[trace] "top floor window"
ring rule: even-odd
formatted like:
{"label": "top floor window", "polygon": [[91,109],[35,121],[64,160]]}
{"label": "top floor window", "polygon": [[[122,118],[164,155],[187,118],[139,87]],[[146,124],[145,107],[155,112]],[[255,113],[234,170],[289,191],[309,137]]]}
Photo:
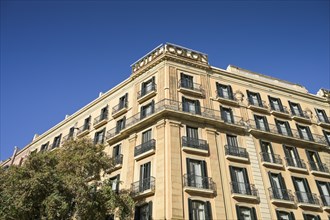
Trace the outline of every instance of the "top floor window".
{"label": "top floor window", "polygon": [[46,143],[41,145],[40,151],[43,152],[41,151],[46,151],[48,149],[49,143],[49,142]]}
{"label": "top floor window", "polygon": [[52,149],[53,148],[59,147],[61,140],[61,138],[62,134],[59,135],[54,138]]}
{"label": "top floor window", "polygon": [[84,120],[83,131],[85,130],[89,130],[90,126],[91,116],[90,116]]}
{"label": "top floor window", "polygon": [[315,109],[318,119],[319,122],[330,123],[325,111],[321,109]]}
{"label": "top floor window", "polygon": [[122,109],[123,108],[127,107],[128,97],[128,93],[125,94],[125,95],[119,98],[119,103],[118,110]]}
{"label": "top floor window", "polygon": [[234,100],[234,98],[231,86],[229,85],[225,85],[218,83],[216,83],[217,91],[217,95],[222,98]]}
{"label": "top floor window", "polygon": [[276,98],[269,96],[268,95],[271,109],[277,111],[284,112],[284,109],[280,99],[278,98]]}
{"label": "top floor window", "polygon": [[108,106],[107,106],[103,108],[102,107],[100,117],[100,121],[107,118],[108,112]]}
{"label": "top floor window", "polygon": [[248,101],[250,105],[258,106],[260,107],[264,107],[259,93],[252,92],[248,90],[247,91]]}
{"label": "top floor window", "polygon": [[290,101],[289,102],[290,108],[293,115],[299,116],[303,116],[303,112],[299,103],[294,103]]}

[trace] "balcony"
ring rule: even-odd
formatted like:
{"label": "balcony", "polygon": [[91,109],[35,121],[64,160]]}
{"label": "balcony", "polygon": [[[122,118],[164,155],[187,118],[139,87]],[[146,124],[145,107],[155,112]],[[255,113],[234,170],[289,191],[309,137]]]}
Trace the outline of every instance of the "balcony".
{"label": "balcony", "polygon": [[261,112],[263,112],[264,113],[269,111],[269,109],[265,101],[257,102],[256,103],[249,99],[247,99],[248,103],[248,108],[254,111]]}
{"label": "balcony", "polygon": [[280,155],[268,153],[266,152],[260,152],[260,156],[262,165],[268,167],[277,168],[281,169],[285,166],[283,166],[283,162],[280,156]]}
{"label": "balcony", "polygon": [[311,121],[311,120],[306,111],[298,112],[291,111],[291,118],[297,121],[310,123]]}
{"label": "balcony", "polygon": [[329,213],[330,209],[330,196],[328,195],[321,195],[320,197],[322,201],[323,206],[323,210],[326,211],[328,211]]}
{"label": "balcony", "polygon": [[147,100],[156,95],[157,87],[158,86],[154,83],[153,83],[149,85],[144,88],[140,91],[138,92],[137,97],[139,103],[141,103]]}
{"label": "balcony", "polygon": [[271,188],[268,188],[269,193],[271,202],[276,205],[295,205],[294,195],[292,194],[291,190],[285,189],[275,188],[269,187]]}
{"label": "balcony", "polygon": [[311,162],[312,161],[308,162],[311,173],[311,174],[315,175],[324,176],[329,176],[330,178],[330,172],[329,168],[327,164],[323,163]]}
{"label": "balcony", "polygon": [[277,108],[277,109],[270,106],[270,113],[274,115],[275,116],[287,118],[292,116],[290,116],[290,111],[288,110],[286,106],[282,106],[282,108]]}
{"label": "balcony", "polygon": [[117,105],[112,108],[112,117],[115,118],[127,112],[128,110],[128,102],[123,102],[125,103],[121,103]]}
{"label": "balcony", "polygon": [[201,84],[194,83],[188,80],[183,80],[182,78],[178,83],[179,92],[185,93],[187,94],[201,96],[203,97],[205,94],[205,92],[201,85]]}
{"label": "balcony", "polygon": [[245,148],[242,148],[237,146],[233,146],[225,145],[225,154],[227,159],[232,160],[244,162],[248,162],[249,161],[249,157],[248,153]]}
{"label": "balcony", "polygon": [[306,173],[307,172],[308,172],[305,162],[302,160],[292,158],[288,157],[285,157],[287,169],[291,171],[302,172]]}
{"label": "balcony", "polygon": [[182,150],[186,152],[194,153],[198,154],[207,155],[209,151],[209,147],[207,141],[205,140],[192,138],[184,136],[183,138],[182,136]]}
{"label": "balcony", "polygon": [[90,123],[86,124],[84,124],[84,125],[78,128],[77,137],[81,137],[89,133],[90,129]]}
{"label": "balcony", "polygon": [[155,179],[154,177],[150,177],[139,181],[135,182],[131,184],[131,196],[136,199],[138,198],[145,197],[152,195],[155,193]]}
{"label": "balcony", "polygon": [[219,93],[217,89],[216,91],[216,95],[217,93],[216,99],[221,103],[229,105],[237,106],[239,105],[238,101],[233,95],[233,94],[224,95]]}
{"label": "balcony", "polygon": [[123,156],[124,155],[120,154],[118,155],[113,158],[111,159],[113,159],[113,163],[114,167],[119,168],[122,166],[123,160]]}
{"label": "balcony", "polygon": [[191,193],[208,194],[213,194],[215,190],[215,184],[212,179],[213,178],[200,176],[189,174],[185,174],[184,177],[184,190],[187,192]]}
{"label": "balcony", "polygon": [[108,119],[108,114],[107,112],[98,116],[94,119],[94,123],[93,124],[94,128],[98,128],[106,124]]}
{"label": "balcony", "polygon": [[298,205],[299,207],[304,208],[310,208],[319,209],[321,207],[320,202],[316,194],[311,193],[301,192],[297,191],[296,194]]}
{"label": "balcony", "polygon": [[225,123],[230,126],[236,127],[238,126],[240,128],[246,124],[243,120],[243,118],[238,116],[227,117],[223,115],[221,115],[221,118],[224,122]]}
{"label": "balcony", "polygon": [[230,185],[231,185],[231,189],[232,197],[239,200],[247,200],[258,201],[259,199],[258,195],[258,191],[255,187],[254,184],[249,184],[242,182],[231,182]]}
{"label": "balcony", "polygon": [[319,126],[321,126],[325,128],[330,128],[330,118],[324,118],[322,119],[318,118],[317,121]]}
{"label": "balcony", "polygon": [[142,144],[135,147],[134,152],[134,158],[137,160],[139,160],[148,156],[155,153],[155,147],[156,143],[155,139],[152,139],[148,141],[143,143]]}

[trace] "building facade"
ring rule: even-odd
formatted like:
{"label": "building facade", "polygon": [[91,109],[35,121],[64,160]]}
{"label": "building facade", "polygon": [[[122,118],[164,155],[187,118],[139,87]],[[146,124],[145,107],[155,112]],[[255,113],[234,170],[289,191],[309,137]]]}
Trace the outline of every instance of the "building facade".
{"label": "building facade", "polygon": [[106,153],[115,159],[117,166],[107,177],[122,182],[115,187],[131,189],[133,197],[138,201],[135,211],[135,219],[295,219],[330,219],[330,117],[330,90],[320,89],[317,95],[311,94],[302,86],[249,71],[230,65],[225,70],[210,65],[206,54],[179,46],[167,43],[156,48],[132,65],[132,73],[129,78],[41,135],[34,137],[33,141],[21,150],[16,150],[11,158],[3,162],[1,166],[20,165],[30,153],[49,150],[59,147],[67,139],[89,136],[97,143],[106,143]]}

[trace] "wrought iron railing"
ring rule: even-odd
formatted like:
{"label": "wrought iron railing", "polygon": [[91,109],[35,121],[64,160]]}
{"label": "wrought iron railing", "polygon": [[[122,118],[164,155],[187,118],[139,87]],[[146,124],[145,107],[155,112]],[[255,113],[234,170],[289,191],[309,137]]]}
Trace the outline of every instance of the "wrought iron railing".
{"label": "wrought iron railing", "polygon": [[182,138],[182,146],[203,150],[207,150],[208,152],[209,148],[207,141],[205,140],[193,138],[188,137],[184,136]]}
{"label": "wrought iron railing", "polygon": [[261,160],[261,162],[267,162],[277,164],[283,164],[282,160],[280,156],[280,155],[264,152],[260,152]]}
{"label": "wrought iron railing", "polygon": [[179,79],[178,86],[179,88],[183,88],[195,91],[202,93],[204,93],[204,88],[203,90],[201,84],[190,82],[192,81],[181,79],[180,81]]}
{"label": "wrought iron railing", "polygon": [[297,159],[289,157],[285,157],[286,162],[286,166],[296,167],[299,168],[306,169],[306,165],[304,161],[301,159]]}
{"label": "wrought iron railing", "polygon": [[215,91],[217,95],[216,94],[216,98],[219,98],[226,99],[234,101],[238,101],[231,92],[228,92],[228,95],[221,94],[219,90],[217,90]]}
{"label": "wrought iron railing", "polygon": [[248,154],[247,150],[244,148],[243,148],[236,146],[225,145],[225,155],[229,155],[241,157],[247,158],[249,157]]}
{"label": "wrought iron railing", "polygon": [[115,166],[123,163],[123,155],[121,154],[117,155],[116,156],[112,158],[113,162],[114,167]]}
{"label": "wrought iron railing", "polygon": [[320,205],[320,202],[316,194],[312,193],[311,193],[296,191],[296,196],[299,203],[304,203],[316,205]]}
{"label": "wrought iron railing", "polygon": [[215,188],[215,184],[212,179],[213,178],[207,177],[194,175],[192,174],[184,174],[184,186],[196,188],[203,189],[214,190]]}
{"label": "wrought iron railing", "polygon": [[287,114],[290,114],[290,112],[286,106],[280,106],[277,108],[273,107],[275,106],[270,105],[269,106],[272,111],[279,112]]}
{"label": "wrought iron railing", "polygon": [[78,130],[77,135],[78,135],[83,132],[90,129],[90,123],[86,123],[88,124],[85,124],[78,128]]}
{"label": "wrought iron railing", "polygon": [[139,99],[148,94],[154,91],[156,91],[157,87],[158,86],[154,83],[152,83],[147,86],[143,88],[138,92],[137,97]]}
{"label": "wrought iron railing", "polygon": [[135,147],[134,152],[134,156],[137,156],[150,150],[154,150],[155,148],[156,143],[155,139],[152,139],[139,145]]}
{"label": "wrought iron railing", "polygon": [[330,171],[328,165],[324,163],[321,163],[310,161],[308,163],[311,171],[317,171],[321,172],[330,173]]}
{"label": "wrought iron railing", "polygon": [[221,118],[225,123],[238,125],[243,126],[245,125],[245,123],[242,117],[231,115],[233,116],[228,117],[223,114],[222,113]]}
{"label": "wrought iron railing", "polygon": [[291,191],[292,190],[277,188],[269,187],[271,188],[268,188],[269,193],[270,197],[270,199],[274,199],[290,201],[294,201],[294,196]]}
{"label": "wrought iron railing", "polygon": [[104,112],[106,113],[103,113],[98,116],[94,119],[94,125],[104,120],[107,120],[108,118],[108,112]]}
{"label": "wrought iron railing", "polygon": [[249,184],[242,182],[232,182],[230,183],[231,187],[231,193],[240,194],[245,195],[258,196],[258,190],[256,189],[254,184]]}
{"label": "wrought iron railing", "polygon": [[121,103],[120,103],[112,108],[112,115],[123,109],[128,107],[128,101],[125,102]]}
{"label": "wrought iron railing", "polygon": [[131,184],[131,193],[132,197],[135,197],[144,192],[148,190],[155,191],[155,178],[153,177],[149,177],[138,181]]}

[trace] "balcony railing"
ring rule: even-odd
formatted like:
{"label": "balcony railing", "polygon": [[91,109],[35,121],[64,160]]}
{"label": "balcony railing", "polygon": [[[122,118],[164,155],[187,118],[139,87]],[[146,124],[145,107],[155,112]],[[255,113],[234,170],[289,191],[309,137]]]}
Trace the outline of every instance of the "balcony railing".
{"label": "balcony railing", "polygon": [[233,101],[238,101],[234,96],[232,93],[228,92],[228,95],[221,94],[218,90],[215,91],[217,95],[216,96],[217,100],[218,98],[230,100]]}
{"label": "balcony railing", "polygon": [[328,165],[324,163],[320,163],[309,161],[308,163],[311,171],[315,171],[327,173],[330,173],[330,171]]}
{"label": "balcony railing", "polygon": [[290,112],[286,106],[281,106],[283,107],[276,108],[271,105],[269,105],[269,106],[271,110],[272,111],[286,114],[290,114]]}
{"label": "balcony railing", "polygon": [[203,91],[201,84],[194,83],[188,80],[180,79],[182,80],[179,80],[178,84],[178,88],[183,88],[198,92],[203,94],[204,93],[204,89]]}
{"label": "balcony railing", "polygon": [[330,196],[328,195],[321,195],[320,197],[322,201],[324,207],[325,206],[330,206]]}
{"label": "balcony railing", "polygon": [[120,103],[112,108],[112,115],[116,114],[118,112],[123,109],[126,109],[128,106],[128,102],[126,101],[127,102]]}
{"label": "balcony railing", "polygon": [[154,192],[155,188],[155,178],[153,177],[149,177],[136,182],[132,183],[131,188],[131,195],[134,197],[138,196],[140,194],[144,193],[144,192],[149,190],[153,192]]}
{"label": "balcony railing", "polygon": [[291,191],[292,190],[277,188],[273,188],[272,187],[268,188],[270,199],[283,200],[290,201],[294,202],[294,197]]}
{"label": "balcony railing", "polygon": [[112,158],[113,160],[113,164],[114,166],[119,165],[121,165],[123,162],[123,155],[121,154],[118,155]]}
{"label": "balcony railing", "polygon": [[306,111],[298,112],[292,111],[291,109],[290,113],[291,111],[291,116],[294,117],[296,116],[297,117],[303,118],[309,120],[310,120],[310,118],[307,113]]}
{"label": "balcony railing", "polygon": [[200,176],[189,174],[185,174],[184,177],[184,186],[196,188],[201,189],[214,190],[214,187],[215,185],[212,179],[213,178],[208,177]]}
{"label": "balcony railing", "polygon": [[283,163],[281,158],[280,155],[268,153],[266,152],[260,152],[261,160],[261,162],[267,162],[271,163],[278,164],[282,165]]}
{"label": "balcony railing", "polygon": [[297,196],[298,203],[303,203],[315,205],[320,205],[320,202],[316,194],[304,192],[301,192],[297,191],[296,194],[296,198]]}
{"label": "balcony railing", "polygon": [[251,106],[257,107],[259,108],[268,109],[267,103],[265,101],[261,100],[260,102],[258,101],[254,102],[254,101],[248,98],[247,101],[248,101],[248,105]]}
{"label": "balcony railing", "polygon": [[183,147],[187,147],[203,150],[207,150],[208,152],[209,148],[208,144],[206,140],[192,138],[184,136],[182,138],[182,145]]}
{"label": "balcony railing", "polygon": [[286,163],[287,166],[299,168],[303,169],[307,169],[306,166],[305,162],[301,159],[296,159],[289,157],[285,157]]}
{"label": "balcony railing", "polygon": [[236,146],[225,145],[225,155],[230,155],[240,157],[247,158],[249,157],[248,154],[247,150],[244,148],[243,148]]}
{"label": "balcony railing", "polygon": [[78,128],[78,130],[77,135],[81,134],[81,133],[90,129],[90,123],[86,124],[84,124],[84,125]]}
{"label": "balcony railing", "polygon": [[106,112],[98,116],[94,119],[94,125],[99,123],[100,122],[104,120],[107,120],[108,118],[108,113]]}
{"label": "balcony railing", "polygon": [[254,184],[249,184],[242,182],[232,182],[230,183],[231,187],[231,192],[237,194],[247,195],[254,196],[258,196],[258,190],[256,189]]}
{"label": "balcony railing", "polygon": [[245,122],[244,122],[242,117],[237,116],[227,117],[223,115],[221,115],[221,119],[226,123],[230,124],[241,125],[239,126],[245,125]]}
{"label": "balcony railing", "polygon": [[143,88],[138,92],[137,97],[139,99],[143,97],[152,92],[156,91],[157,87],[158,86],[154,83],[153,83],[149,85],[144,88]]}
{"label": "balcony railing", "polygon": [[155,143],[156,143],[155,139],[152,139],[135,147],[134,152],[134,156],[137,156],[146,152],[150,150],[154,150],[155,148]]}

